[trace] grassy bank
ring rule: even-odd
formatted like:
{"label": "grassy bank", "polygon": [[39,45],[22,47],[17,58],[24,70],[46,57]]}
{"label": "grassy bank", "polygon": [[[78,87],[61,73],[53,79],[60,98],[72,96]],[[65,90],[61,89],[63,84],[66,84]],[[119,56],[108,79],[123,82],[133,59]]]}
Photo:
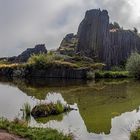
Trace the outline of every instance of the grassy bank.
{"label": "grassy bank", "polygon": [[9,133],[14,134],[20,136],[24,138],[27,138],[31,140],[72,140],[72,137],[70,136],[65,136],[61,133],[60,133],[56,130],[51,129],[47,128],[34,128],[28,127],[26,123],[18,120],[16,120],[12,122],[9,121],[5,119],[0,119],[0,129],[6,130]]}
{"label": "grassy bank", "polygon": [[100,78],[129,78],[130,76],[128,71],[97,71],[95,74],[95,78],[99,79]]}

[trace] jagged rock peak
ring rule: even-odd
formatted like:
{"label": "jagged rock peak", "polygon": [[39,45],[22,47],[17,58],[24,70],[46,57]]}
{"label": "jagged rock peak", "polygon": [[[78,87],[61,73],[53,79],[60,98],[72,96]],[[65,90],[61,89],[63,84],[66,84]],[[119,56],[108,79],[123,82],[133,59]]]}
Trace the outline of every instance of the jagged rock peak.
{"label": "jagged rock peak", "polygon": [[103,53],[104,45],[108,43],[107,42],[109,37],[109,19],[108,12],[105,10],[101,11],[100,9],[93,9],[86,12],[85,17],[82,22],[81,22],[79,26],[77,35],[78,37],[78,42],[77,51],[88,57],[90,57],[99,60],[103,59]]}
{"label": "jagged rock peak", "polygon": [[45,44],[39,44],[37,45],[33,48],[29,48],[23,52],[18,56],[17,55],[17,60],[20,62],[26,62],[31,55],[33,54],[46,53],[47,53],[47,48],[46,50]]}
{"label": "jagged rock peak", "polygon": [[96,15],[108,15],[108,11],[106,10],[102,10],[102,11],[99,9],[92,9],[87,11],[86,12],[85,17],[94,17]]}

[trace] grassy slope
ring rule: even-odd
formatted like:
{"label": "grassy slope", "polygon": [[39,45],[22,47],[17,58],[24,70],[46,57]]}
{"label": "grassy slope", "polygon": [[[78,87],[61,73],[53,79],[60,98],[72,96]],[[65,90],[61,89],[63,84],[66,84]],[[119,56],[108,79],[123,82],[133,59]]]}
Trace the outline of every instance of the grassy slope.
{"label": "grassy slope", "polygon": [[61,133],[60,133],[56,130],[51,129],[47,128],[35,128],[27,127],[27,125],[22,123],[9,122],[9,121],[4,119],[0,119],[0,129],[2,129],[6,130],[10,133],[18,135],[24,138],[29,138],[31,140],[72,140],[71,136],[65,136]]}

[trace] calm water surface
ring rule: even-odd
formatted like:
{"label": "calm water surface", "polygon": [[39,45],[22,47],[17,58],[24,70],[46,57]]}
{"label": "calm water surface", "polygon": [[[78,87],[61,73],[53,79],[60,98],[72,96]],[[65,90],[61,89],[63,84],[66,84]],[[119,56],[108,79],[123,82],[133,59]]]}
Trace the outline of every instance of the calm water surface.
{"label": "calm water surface", "polygon": [[139,124],[140,116],[140,112],[139,108],[140,104],[140,82],[131,80],[115,80],[89,81],[66,81],[50,79],[46,80],[41,80],[37,79],[32,81],[22,80],[15,79],[15,80],[4,79],[0,78],[0,117],[5,117],[12,120],[16,117],[22,118],[22,114],[21,110],[24,103],[28,102],[32,106],[33,106],[41,102],[55,102],[59,100],[63,103],[68,103],[79,110],[44,119],[35,120],[31,118],[29,125],[39,127],[49,127],[54,128],[65,133],[73,133],[76,139],[77,140],[129,140],[130,131],[135,129]]}

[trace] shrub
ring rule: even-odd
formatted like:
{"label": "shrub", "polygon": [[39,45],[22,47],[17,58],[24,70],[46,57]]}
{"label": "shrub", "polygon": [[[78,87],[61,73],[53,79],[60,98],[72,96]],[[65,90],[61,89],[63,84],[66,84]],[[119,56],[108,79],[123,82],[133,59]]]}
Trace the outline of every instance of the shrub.
{"label": "shrub", "polygon": [[30,64],[41,65],[54,61],[54,59],[53,55],[41,54],[37,54],[39,55],[33,55],[29,58],[28,63]]}
{"label": "shrub", "polygon": [[127,71],[97,71],[99,72],[95,72],[95,78],[128,78],[129,76],[129,72]]}
{"label": "shrub", "polygon": [[134,53],[132,53],[130,57],[131,58],[128,58],[126,66],[126,70],[128,70],[131,75],[137,78],[139,78],[140,76],[140,55],[136,52]]}

